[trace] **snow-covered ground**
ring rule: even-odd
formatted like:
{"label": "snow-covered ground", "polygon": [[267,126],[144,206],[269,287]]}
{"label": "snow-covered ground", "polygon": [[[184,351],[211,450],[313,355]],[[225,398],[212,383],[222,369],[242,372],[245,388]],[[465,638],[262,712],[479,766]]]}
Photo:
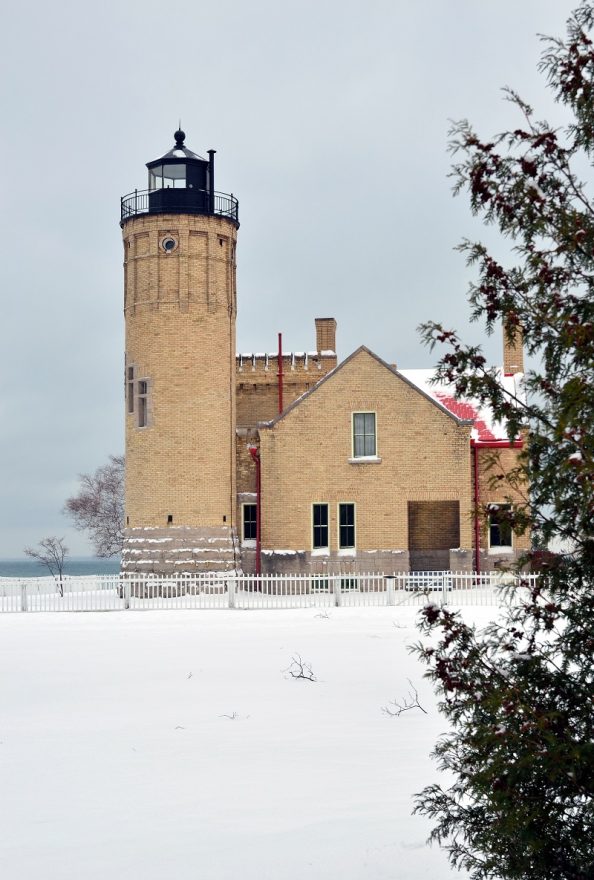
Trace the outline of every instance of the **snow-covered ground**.
{"label": "snow-covered ground", "polygon": [[[344,608],[261,611],[140,612],[0,615],[0,767],[0,876],[9,880],[281,880],[407,880],[456,878],[441,850],[424,845],[430,827],[425,819],[411,814],[413,793],[438,777],[429,753],[445,722],[436,712],[434,696],[419,663],[406,649],[417,638],[414,608]],[[380,711],[393,700],[407,695],[410,677],[428,714],[415,709],[393,719]],[[294,680],[284,672],[297,652],[311,665],[317,681]],[[471,608],[464,612],[482,623],[494,614],[494,608]]]}

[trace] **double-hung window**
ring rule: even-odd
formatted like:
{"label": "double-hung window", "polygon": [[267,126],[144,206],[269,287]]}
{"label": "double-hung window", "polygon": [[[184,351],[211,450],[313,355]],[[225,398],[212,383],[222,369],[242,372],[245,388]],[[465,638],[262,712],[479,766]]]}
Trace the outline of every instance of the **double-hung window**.
{"label": "double-hung window", "polygon": [[315,503],[312,507],[312,545],[313,549],[327,549],[329,546],[329,528],[328,503]]}
{"label": "double-hung window", "polygon": [[341,503],[338,505],[339,515],[339,549],[351,549],[355,548],[355,507],[354,503]]}
{"label": "double-hung window", "polygon": [[373,412],[355,412],[353,415],[353,458],[375,457],[377,453],[376,432],[376,414]]}
{"label": "double-hung window", "polygon": [[146,427],[148,424],[148,407],[149,385],[148,379],[138,380],[138,393],[137,397],[138,407],[138,427]]}
{"label": "double-hung window", "polygon": [[488,514],[489,542],[489,548],[493,550],[511,550],[512,547],[511,504],[493,504],[489,506]]}
{"label": "double-hung window", "polygon": [[257,504],[242,504],[242,535],[243,541],[255,541],[257,537]]}

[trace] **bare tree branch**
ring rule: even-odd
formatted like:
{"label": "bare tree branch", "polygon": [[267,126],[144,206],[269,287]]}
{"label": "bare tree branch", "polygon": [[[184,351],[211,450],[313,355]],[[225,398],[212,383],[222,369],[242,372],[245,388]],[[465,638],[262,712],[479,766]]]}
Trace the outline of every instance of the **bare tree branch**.
{"label": "bare tree branch", "polygon": [[71,518],[75,527],[83,531],[88,531],[97,556],[102,557],[110,557],[121,553],[123,541],[124,503],[124,473],[125,461],[123,456],[110,456],[110,461],[96,470],[94,474],[80,474],[81,486],[79,494],[66,500],[64,510]]}
{"label": "bare tree branch", "polygon": [[404,712],[418,707],[424,714],[428,714],[419,701],[418,691],[408,678],[410,689],[408,695],[400,702],[394,700],[386,706],[382,707],[382,712],[391,717],[398,717]]}

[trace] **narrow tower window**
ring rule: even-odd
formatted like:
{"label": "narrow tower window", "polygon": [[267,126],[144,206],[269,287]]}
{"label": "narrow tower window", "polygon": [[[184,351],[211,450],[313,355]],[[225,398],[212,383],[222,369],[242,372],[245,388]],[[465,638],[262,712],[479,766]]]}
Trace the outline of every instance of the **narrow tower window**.
{"label": "narrow tower window", "polygon": [[134,412],[134,383],[135,377],[134,373],[135,371],[133,366],[127,367],[127,410],[130,414]]}
{"label": "narrow tower window", "polygon": [[148,425],[148,388],[149,384],[147,379],[138,381],[138,393],[137,397],[138,407],[138,427],[144,427]]}

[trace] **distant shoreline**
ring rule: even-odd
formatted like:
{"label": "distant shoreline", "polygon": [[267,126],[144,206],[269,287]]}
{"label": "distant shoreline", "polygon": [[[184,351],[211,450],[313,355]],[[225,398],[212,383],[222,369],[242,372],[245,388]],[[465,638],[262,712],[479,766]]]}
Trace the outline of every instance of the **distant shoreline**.
{"label": "distant shoreline", "polygon": [[[65,576],[73,576],[109,574],[118,574],[120,569],[120,558],[103,559],[95,557],[71,557],[66,561],[64,572]],[[16,557],[12,558],[0,559],[0,577],[11,577],[24,578],[49,576],[49,570],[35,561],[26,557]]]}

